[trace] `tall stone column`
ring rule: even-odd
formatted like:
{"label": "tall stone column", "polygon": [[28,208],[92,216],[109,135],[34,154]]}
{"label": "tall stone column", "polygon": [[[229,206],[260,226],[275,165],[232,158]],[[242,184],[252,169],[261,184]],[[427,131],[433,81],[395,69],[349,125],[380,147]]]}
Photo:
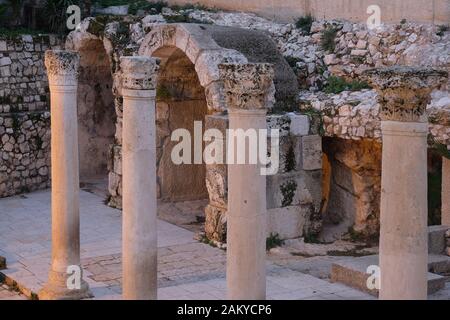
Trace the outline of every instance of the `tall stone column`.
{"label": "tall stone column", "polygon": [[80,259],[79,182],[77,111],[77,79],[79,63],[79,56],[76,52],[55,50],[45,52],[45,63],[48,75],[51,97],[51,179],[52,245],[52,259],[48,282],[39,293],[39,299],[79,299],[91,296],[88,285],[82,278]]}
{"label": "tall stone column", "polygon": [[444,82],[446,73],[432,69],[395,66],[382,69],[375,69],[368,72],[371,82],[378,93],[381,106],[381,121],[383,147],[382,152],[382,164],[380,238],[380,266],[381,276],[380,299],[427,299],[427,262],[428,254],[427,231],[427,145],[428,123],[425,112],[432,90]]}
{"label": "tall stone column", "polygon": [[158,63],[157,59],[146,57],[121,57],[123,112],[122,149],[123,199],[122,249],[123,269],[123,298],[137,300],[157,299],[157,222],[156,163],[155,104]]}
{"label": "tall stone column", "polygon": [[443,157],[442,160],[442,195],[441,218],[441,225],[445,225],[450,227],[450,159]]}
{"label": "tall stone column", "polygon": [[[266,177],[260,174],[261,164],[249,164],[248,155],[245,164],[239,164],[236,160],[232,163],[228,162],[228,196],[227,231],[227,294],[229,299],[266,299],[266,275],[265,271],[266,243]],[[266,113],[270,102],[273,74],[274,74],[272,66],[267,64],[225,64],[219,66],[222,78],[224,82],[225,96],[228,109],[230,130],[244,129],[244,131],[256,129],[255,134],[258,135],[258,129],[266,129]],[[257,152],[257,150],[250,150],[248,144],[243,150],[235,143],[234,154],[240,153]],[[238,139],[245,139],[243,132],[237,134]],[[228,136],[228,143],[227,152],[230,153],[230,136]]]}

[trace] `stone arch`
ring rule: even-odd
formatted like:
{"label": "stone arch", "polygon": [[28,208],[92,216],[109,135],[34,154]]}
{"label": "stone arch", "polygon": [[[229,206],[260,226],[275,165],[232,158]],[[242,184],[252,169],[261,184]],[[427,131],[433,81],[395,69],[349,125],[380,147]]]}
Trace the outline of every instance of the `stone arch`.
{"label": "stone arch", "polygon": [[168,58],[177,50],[181,50],[194,65],[200,84],[205,90],[206,99],[208,107],[209,113],[222,112],[226,110],[223,93],[223,85],[220,79],[218,65],[222,63],[248,63],[247,58],[237,50],[224,48],[218,45],[212,37],[206,31],[205,26],[196,24],[166,24],[157,26],[149,33],[144,38],[138,52],[141,56],[155,56],[161,59],[162,67],[166,63]]}

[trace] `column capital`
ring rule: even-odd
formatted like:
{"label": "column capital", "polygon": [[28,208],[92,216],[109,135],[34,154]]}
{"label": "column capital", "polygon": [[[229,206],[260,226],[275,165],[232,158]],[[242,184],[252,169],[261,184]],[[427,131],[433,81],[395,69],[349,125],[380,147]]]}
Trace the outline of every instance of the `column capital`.
{"label": "column capital", "polygon": [[274,88],[273,84],[274,72],[272,64],[262,63],[251,63],[247,64],[219,64],[220,78],[223,80],[225,97],[228,109],[242,109],[246,110],[263,109],[265,110],[269,108],[273,100]]}
{"label": "column capital", "polygon": [[392,67],[371,69],[365,72],[365,76],[378,93],[378,101],[381,105],[381,120],[408,122],[427,122],[425,113],[427,104],[432,100],[430,94],[435,89],[446,83],[448,76],[446,71],[425,67],[393,66]]}
{"label": "column capital", "polygon": [[154,58],[150,57],[138,56],[129,56],[125,57],[121,57],[120,60],[121,74],[122,88],[130,90],[156,90],[157,79],[159,67],[159,59]]}
{"label": "column capital", "polygon": [[80,58],[78,53],[74,51],[56,50],[47,50],[45,53],[45,64],[50,85],[59,86],[76,86],[77,84],[79,63],[80,63]]}

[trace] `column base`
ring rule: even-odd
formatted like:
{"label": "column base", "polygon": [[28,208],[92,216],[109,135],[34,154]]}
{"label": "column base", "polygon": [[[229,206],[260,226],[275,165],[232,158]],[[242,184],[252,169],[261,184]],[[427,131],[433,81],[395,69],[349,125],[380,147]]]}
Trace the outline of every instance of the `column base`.
{"label": "column base", "polygon": [[87,282],[81,279],[80,284],[80,289],[69,289],[66,283],[68,276],[66,273],[58,273],[51,270],[49,276],[49,281],[45,285],[39,292],[38,295],[39,300],[77,300],[89,298],[95,297],[90,290]]}

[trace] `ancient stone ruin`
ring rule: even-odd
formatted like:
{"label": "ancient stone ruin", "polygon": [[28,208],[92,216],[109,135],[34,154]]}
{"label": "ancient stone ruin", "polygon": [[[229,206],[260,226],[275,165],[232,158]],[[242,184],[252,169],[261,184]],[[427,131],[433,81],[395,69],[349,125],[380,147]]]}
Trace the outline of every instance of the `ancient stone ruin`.
{"label": "ancient stone ruin", "polygon": [[[103,197],[106,205],[123,211],[122,295],[126,299],[156,299],[157,269],[156,218],[197,231],[196,239],[226,250],[228,297],[232,299],[266,299],[266,245],[271,241],[284,242],[290,255],[309,256],[308,245],[338,245],[342,241],[353,241],[376,247],[377,256],[361,257],[359,266],[379,265],[384,271],[379,296],[383,299],[422,299],[446,287],[443,275],[450,271],[448,228],[450,217],[450,99],[448,90],[450,65],[450,33],[434,25],[406,22],[383,25],[370,31],[364,23],[333,20],[314,20],[307,31],[290,23],[273,22],[252,14],[192,9],[185,12],[164,8],[160,14],[87,17],[64,40],[55,36],[25,36],[0,39],[0,198],[5,198],[51,187],[53,220],[65,232],[52,230],[52,260],[49,279],[38,294],[41,299],[67,298],[79,299],[93,296],[85,280],[79,290],[65,292],[65,266],[81,266],[78,200],[78,187]],[[194,152],[205,148],[207,140],[194,141],[209,129],[217,130],[226,146],[227,128],[268,129],[263,153],[271,155],[273,138],[270,129],[279,129],[279,168],[275,174],[264,176],[255,171],[257,167],[206,162]],[[329,278],[377,296],[378,290],[364,288],[367,274],[352,263],[334,263]],[[173,152],[179,142],[172,134],[181,128],[192,136],[192,164],[174,164]],[[429,254],[439,260],[432,265]],[[408,292],[400,283],[410,285]]]}

